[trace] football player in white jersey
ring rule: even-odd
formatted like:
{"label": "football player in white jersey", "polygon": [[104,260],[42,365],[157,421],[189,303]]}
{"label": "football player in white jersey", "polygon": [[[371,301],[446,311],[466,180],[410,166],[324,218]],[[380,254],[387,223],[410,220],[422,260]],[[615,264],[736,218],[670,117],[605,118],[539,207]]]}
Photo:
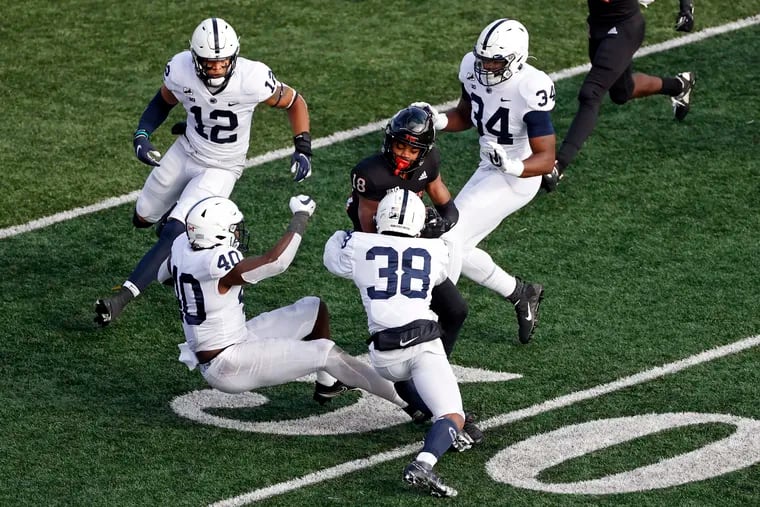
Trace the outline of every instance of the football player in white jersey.
{"label": "football player in white jersey", "polygon": [[476,171],[454,199],[460,217],[457,226],[442,236],[451,248],[451,270],[449,276],[455,283],[461,274],[481,285],[494,290],[514,305],[518,320],[518,336],[521,343],[531,341],[538,318],[538,312],[544,289],[541,284],[525,282],[507,273],[495,263],[489,254],[476,246],[507,217],[529,203],[539,191],[542,175],[552,172],[556,139],[550,113],[555,103],[555,86],[547,74],[528,64],[529,35],[526,28],[516,20],[499,19],[486,26],[476,41],[473,51],[464,56],[460,65],[461,98],[454,109],[441,114],[424,101],[412,104],[430,109],[434,116],[436,130],[455,132],[475,127],[479,134],[480,162]]}
{"label": "football player in white jersey", "polygon": [[227,393],[237,393],[265,386],[279,385],[309,374],[324,370],[348,385],[360,387],[402,407],[408,406],[396,393],[392,383],[379,376],[372,367],[347,354],[329,338],[329,316],[326,305],[317,297],[305,297],[292,304],[246,320],[242,298],[243,286],[256,283],[284,272],[292,262],[300,244],[309,218],[317,205],[307,195],[291,197],[289,205],[293,215],[285,233],[272,248],[260,256],[243,257],[248,243],[242,214],[231,200],[221,197],[207,197],[193,206],[186,218],[187,232],[175,239],[168,259],[161,271],[168,271],[174,282],[174,289],[179,305],[186,342],[180,345],[180,360],[191,369],[197,368],[211,387]]}
{"label": "football player in white jersey", "polygon": [[[141,293],[155,278],[160,265],[166,259],[174,239],[184,232],[184,219],[192,205],[204,197],[215,196],[228,197],[243,171],[248,149],[254,110],[260,104],[285,110],[294,135],[295,150],[291,160],[291,170],[296,181],[302,181],[311,174],[311,141],[308,109],[303,97],[294,89],[278,80],[267,65],[238,56],[240,46],[236,31],[222,18],[209,18],[200,23],[192,34],[189,49],[172,57],[165,67],[163,84],[142,114],[133,138],[136,158],[153,168],[140,193],[134,211],[133,224],[138,228],[146,228],[160,221],[158,242],[143,257],[115,295],[97,301],[95,323],[104,327],[116,318],[130,301]],[[187,112],[186,127],[172,132],[180,135],[162,158],[150,140],[150,136],[167,118],[172,108],[180,102]]]}
{"label": "football player in white jersey", "polygon": [[455,496],[457,491],[443,482],[433,469],[440,457],[453,445],[460,451],[470,447],[474,440],[463,430],[465,418],[457,380],[447,359],[436,314],[430,308],[432,288],[448,279],[448,246],[439,238],[419,238],[425,223],[426,211],[422,200],[413,191],[397,188],[390,191],[379,203],[376,217],[377,233],[338,231],[326,243],[323,261],[328,270],[336,275],[353,280],[359,290],[367,315],[370,335],[369,352],[371,363],[383,377],[394,382],[413,380],[420,397],[433,415],[435,422],[426,434],[422,450],[403,472],[404,481],[424,489],[436,496]]}

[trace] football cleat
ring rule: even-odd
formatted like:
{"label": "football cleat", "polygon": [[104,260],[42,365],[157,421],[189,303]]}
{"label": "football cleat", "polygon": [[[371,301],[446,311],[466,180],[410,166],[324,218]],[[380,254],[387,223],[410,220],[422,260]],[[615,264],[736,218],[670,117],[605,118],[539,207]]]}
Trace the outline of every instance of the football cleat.
{"label": "football cleat", "polygon": [[430,419],[423,411],[414,408],[410,405],[402,409],[411,417],[413,423],[419,425],[426,424]]}
{"label": "football cleat", "polygon": [[433,470],[432,466],[426,463],[415,460],[410,463],[404,470],[403,475],[403,479],[406,483],[423,490],[427,490],[432,496],[439,497],[454,497],[458,494],[457,490],[445,484],[442,480]]}
{"label": "football cleat", "polygon": [[98,299],[95,304],[95,311],[96,315],[94,321],[99,327],[105,327],[119,316],[127,305],[134,297],[131,291],[124,287],[120,287],[118,292],[112,297],[102,299]]}
{"label": "football cleat", "polygon": [[481,429],[475,424],[476,418],[474,414],[465,412],[465,420],[463,428],[463,431],[469,435],[475,445],[479,444],[484,443],[485,437]]}
{"label": "football cleat", "polygon": [[541,284],[527,283],[518,278],[515,290],[507,299],[513,303],[516,312],[518,323],[518,336],[521,343],[526,344],[531,341],[533,334],[538,323],[539,309],[543,296],[544,289]]}
{"label": "football cleat", "polygon": [[691,94],[695,85],[696,77],[694,72],[684,72],[679,74],[675,77],[682,83],[682,92],[678,95],[671,98],[674,116],[676,120],[681,121],[686,117],[690,109]]}
{"label": "football cleat", "polygon": [[333,385],[329,386],[316,382],[313,398],[316,401],[321,405],[331,401],[334,398],[350,390],[356,390],[357,388],[350,386],[348,386],[337,380]]}

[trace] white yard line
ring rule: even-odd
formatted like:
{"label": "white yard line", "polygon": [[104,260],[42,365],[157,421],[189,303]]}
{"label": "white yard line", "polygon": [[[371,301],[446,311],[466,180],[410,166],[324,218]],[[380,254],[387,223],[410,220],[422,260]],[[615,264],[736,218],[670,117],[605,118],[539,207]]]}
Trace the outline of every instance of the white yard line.
{"label": "white yard line", "polygon": [[[564,407],[669,375],[703,363],[741,352],[750,348],[760,345],[760,334],[726,345],[717,347],[681,360],[670,363],[585,390],[568,394],[522,409],[496,416],[479,423],[482,430],[497,427],[559,408]],[[211,507],[230,507],[241,506],[293,491],[308,486],[332,479],[419,451],[419,442],[404,446],[366,458],[354,460],[291,480],[276,484],[211,504]]]}
{"label": "white yard line", "polygon": [[[16,226],[0,229],[0,240],[45,227],[53,224],[127,203],[135,201],[139,192],[135,191],[118,197],[113,197],[92,205],[73,209],[38,219]],[[644,47],[636,53],[635,58],[661,52],[696,42],[718,35],[748,27],[760,23],[760,14],[723,25],[706,29],[657,44]],[[313,143],[313,148],[321,148],[367,134],[379,131],[387,123],[388,119],[383,120],[352,129],[335,133],[328,136],[316,139]],[[292,152],[292,148],[288,147],[269,152],[246,161],[246,167],[253,167],[289,156]],[[553,80],[557,81],[585,73],[591,66],[587,64],[566,69],[550,74]],[[456,100],[435,106],[442,111],[456,106]]]}

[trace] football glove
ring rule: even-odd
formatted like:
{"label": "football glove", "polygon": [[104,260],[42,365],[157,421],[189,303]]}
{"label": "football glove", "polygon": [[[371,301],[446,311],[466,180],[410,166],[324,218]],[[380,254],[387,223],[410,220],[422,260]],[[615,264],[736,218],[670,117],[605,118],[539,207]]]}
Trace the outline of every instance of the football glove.
{"label": "football glove", "polygon": [[559,182],[563,177],[563,173],[559,173],[558,166],[555,160],[555,165],[550,173],[542,175],[541,187],[548,193],[555,191]]}
{"label": "football glove", "polygon": [[133,141],[136,157],[143,163],[152,166],[158,166],[161,154],[153,145],[150,141],[148,132],[143,129],[138,129],[134,134]]}
{"label": "football glove", "polygon": [[301,182],[310,176],[312,172],[311,159],[312,154],[311,145],[311,138],[309,132],[304,132],[294,137],[294,142],[295,150],[291,157],[291,166],[290,171],[294,176],[293,178],[295,182]]}
{"label": "football glove", "polygon": [[436,131],[445,129],[448,123],[448,116],[444,113],[439,113],[436,108],[426,102],[420,101],[411,103],[410,106],[419,107],[428,110],[432,116],[433,120],[433,126]]}
{"label": "football glove", "polygon": [[685,6],[683,2],[681,8],[677,16],[675,27],[674,27],[676,31],[687,32],[692,32],[694,25],[694,15],[693,17],[694,9],[692,2],[687,2]]}
{"label": "football glove", "polygon": [[503,147],[499,143],[492,141],[487,142],[487,147],[484,148],[488,156],[492,166],[503,173],[520,177],[524,170],[524,163],[519,159],[508,157]]}
{"label": "football glove", "polygon": [[290,209],[294,215],[300,212],[306,212],[310,217],[314,213],[316,206],[316,202],[310,197],[306,195],[301,194],[301,195],[291,197],[289,204]]}
{"label": "football glove", "polygon": [[426,207],[426,217],[424,226],[419,237],[426,238],[437,238],[439,237],[450,229],[450,225],[448,221],[440,215],[434,207]]}

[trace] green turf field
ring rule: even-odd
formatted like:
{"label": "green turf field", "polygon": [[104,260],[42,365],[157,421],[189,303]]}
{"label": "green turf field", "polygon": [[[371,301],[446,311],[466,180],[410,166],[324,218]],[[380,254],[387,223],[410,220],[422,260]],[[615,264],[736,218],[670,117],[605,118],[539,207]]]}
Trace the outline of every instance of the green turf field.
{"label": "green turf field", "polygon": [[[636,60],[635,68],[655,75],[695,69],[698,79],[691,112],[684,123],[673,122],[667,98],[655,97],[617,107],[606,101],[597,128],[555,194],[539,196],[486,239],[483,246],[508,271],[547,286],[540,324],[533,344],[518,345],[513,309],[492,293],[463,279],[459,285],[472,310],[451,361],[460,367],[464,403],[485,421],[487,443],[466,453],[444,456],[437,469],[460,493],[444,503],[459,505],[757,505],[760,501],[760,369],[760,276],[758,270],[760,108],[758,104],[760,25],[754,25]],[[213,396],[200,376],[176,360],[183,335],[171,289],[153,285],[113,326],[100,330],[92,324],[92,303],[122,281],[154,240],[152,233],[131,228],[132,202],[0,239],[0,369],[1,373],[0,505],[240,505],[260,499],[260,505],[431,505],[442,502],[404,488],[399,477],[423,433],[384,405],[353,392],[322,408],[311,400],[312,384],[300,382],[256,392],[267,398]],[[484,25],[500,16],[516,17],[529,28],[534,65],[550,73],[585,63],[584,0],[491,2],[382,2],[373,0],[326,3],[216,2],[216,9],[188,2],[135,4],[71,1],[4,6],[0,32],[6,49],[0,79],[5,116],[0,128],[0,160],[5,176],[0,183],[0,228],[9,228],[139,190],[149,171],[132,154],[131,136],[143,107],[159,87],[164,61],[183,48],[197,22],[212,14],[226,18],[241,36],[241,55],[264,61],[308,99],[315,139],[382,120],[413,100],[445,103],[458,97],[457,67]],[[311,294],[321,296],[332,310],[334,339],[352,354],[365,353],[366,319],[354,286],[329,274],[321,265],[322,246],[332,232],[350,225],[343,210],[351,165],[381,146],[380,131],[315,150],[313,177],[296,187],[284,158],[248,169],[233,193],[251,230],[253,252],[268,248],[282,233],[289,218],[288,197],[303,191],[319,203],[295,262],[285,274],[246,290],[247,311],[251,316]],[[478,156],[475,132],[440,135],[444,179],[455,192],[472,173]],[[250,157],[291,146],[285,114],[263,109],[256,114]],[[760,14],[756,1],[696,1],[698,31]],[[648,45],[679,37],[672,29],[677,3],[660,0],[647,9]],[[570,124],[582,75],[557,81],[557,107],[553,115],[560,139]],[[173,141],[165,125],[153,138],[162,150]],[[309,418],[336,419],[329,432]],[[499,381],[498,371],[518,378]]]}

